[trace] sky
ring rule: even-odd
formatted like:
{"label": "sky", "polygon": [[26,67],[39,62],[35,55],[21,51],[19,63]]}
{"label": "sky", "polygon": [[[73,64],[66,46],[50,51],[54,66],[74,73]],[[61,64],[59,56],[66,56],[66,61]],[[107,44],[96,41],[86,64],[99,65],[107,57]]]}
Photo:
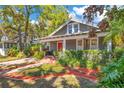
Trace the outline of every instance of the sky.
{"label": "sky", "polygon": [[[74,18],[81,19],[79,20],[84,20],[83,17],[83,15],[82,15],[84,11],[84,9],[88,7],[87,5],[66,5],[63,7],[67,8],[68,12],[69,12],[69,16],[73,17]],[[104,11],[103,15],[96,17],[94,21],[94,24],[96,24],[101,21],[104,17],[104,15],[106,11]],[[35,22],[36,18],[36,17],[39,15],[35,14],[31,16],[32,22],[32,23]]]}

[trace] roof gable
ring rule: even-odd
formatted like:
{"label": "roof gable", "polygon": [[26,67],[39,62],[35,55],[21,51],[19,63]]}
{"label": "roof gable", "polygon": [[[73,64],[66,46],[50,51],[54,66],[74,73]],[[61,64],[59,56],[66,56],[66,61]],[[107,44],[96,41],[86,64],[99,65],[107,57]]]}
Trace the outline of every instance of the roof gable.
{"label": "roof gable", "polygon": [[[48,36],[53,36],[55,34],[65,26],[71,22],[72,21],[83,24],[88,26],[92,26],[93,25],[88,24],[84,23],[80,20],[76,19],[70,19],[63,24],[57,29],[52,33]],[[93,27],[99,28],[97,26],[93,26]]]}

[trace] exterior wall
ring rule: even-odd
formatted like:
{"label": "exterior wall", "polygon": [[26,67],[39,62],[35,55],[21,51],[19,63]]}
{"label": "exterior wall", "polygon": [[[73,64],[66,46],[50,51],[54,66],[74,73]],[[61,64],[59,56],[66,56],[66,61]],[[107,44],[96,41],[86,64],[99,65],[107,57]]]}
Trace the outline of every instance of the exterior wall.
{"label": "exterior wall", "polygon": [[76,39],[72,39],[74,40],[66,40],[66,49],[69,50],[76,50]]}
{"label": "exterior wall", "polygon": [[50,51],[56,51],[57,49],[57,42],[50,42]]}
{"label": "exterior wall", "polygon": [[[63,35],[67,34],[67,25],[65,26],[53,35],[54,36],[59,35]],[[89,26],[79,23],[79,28],[80,26],[79,30],[82,32],[87,31],[89,30]],[[67,24],[74,23],[78,23],[76,22],[72,21]]]}
{"label": "exterior wall", "polygon": [[82,32],[90,30],[89,29],[89,27],[85,25],[80,23],[80,31]]}
{"label": "exterior wall", "polygon": [[106,49],[107,45],[108,44],[104,43],[104,37],[99,37],[99,49],[101,50]]}
{"label": "exterior wall", "polygon": [[67,33],[67,25],[65,26],[53,35],[54,36],[59,35],[63,35]]}

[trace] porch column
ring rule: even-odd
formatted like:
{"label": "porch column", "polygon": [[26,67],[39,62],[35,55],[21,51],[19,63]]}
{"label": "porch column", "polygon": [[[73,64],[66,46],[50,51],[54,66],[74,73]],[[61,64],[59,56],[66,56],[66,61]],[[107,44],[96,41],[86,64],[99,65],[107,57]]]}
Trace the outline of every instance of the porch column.
{"label": "porch column", "polygon": [[4,50],[5,49],[4,42],[2,44],[2,49]]}
{"label": "porch column", "polygon": [[112,41],[110,41],[112,40],[108,41],[107,46],[107,51],[112,51]]}
{"label": "porch column", "polygon": [[82,40],[82,48],[84,51],[84,37]]}
{"label": "porch column", "polygon": [[66,40],[64,38],[63,43],[63,51],[67,50],[66,49]]}
{"label": "porch column", "polygon": [[3,56],[5,56],[5,50],[4,41],[2,44],[2,50],[3,54],[2,52]]}
{"label": "porch column", "polygon": [[99,49],[99,37],[97,37],[97,49]]}

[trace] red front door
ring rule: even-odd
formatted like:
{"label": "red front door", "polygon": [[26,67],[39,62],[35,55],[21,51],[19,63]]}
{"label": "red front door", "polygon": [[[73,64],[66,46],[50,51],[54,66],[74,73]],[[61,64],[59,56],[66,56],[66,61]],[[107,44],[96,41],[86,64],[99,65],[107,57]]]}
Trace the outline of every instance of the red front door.
{"label": "red front door", "polygon": [[58,51],[62,51],[63,47],[63,45],[62,41],[58,41],[57,43],[57,47]]}

